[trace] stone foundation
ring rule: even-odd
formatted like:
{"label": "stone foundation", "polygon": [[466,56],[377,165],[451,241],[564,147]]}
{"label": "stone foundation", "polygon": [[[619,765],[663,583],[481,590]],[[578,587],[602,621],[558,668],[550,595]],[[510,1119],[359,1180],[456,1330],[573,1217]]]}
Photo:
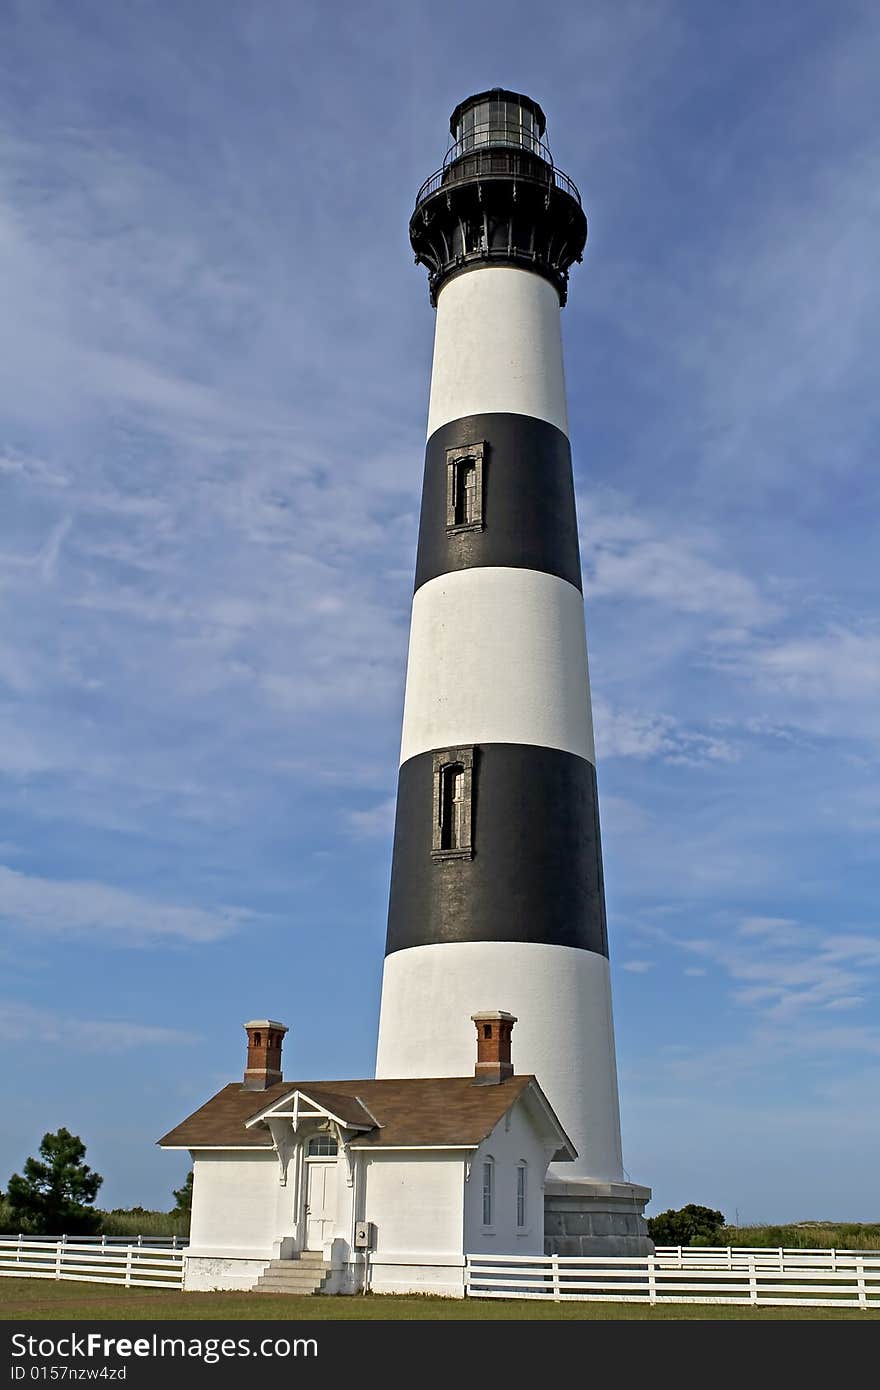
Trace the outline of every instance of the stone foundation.
{"label": "stone foundation", "polygon": [[651,1189],[630,1183],[590,1181],[586,1179],[568,1182],[548,1180],[545,1186],[545,1253],[566,1256],[600,1257],[645,1256],[653,1253],[653,1244],[648,1235],[643,1210],[651,1195]]}

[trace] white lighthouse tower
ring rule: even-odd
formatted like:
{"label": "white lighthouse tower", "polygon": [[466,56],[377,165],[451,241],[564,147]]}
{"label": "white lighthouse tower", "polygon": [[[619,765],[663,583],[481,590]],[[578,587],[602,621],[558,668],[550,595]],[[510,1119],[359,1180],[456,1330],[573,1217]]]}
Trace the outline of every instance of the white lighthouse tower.
{"label": "white lighthouse tower", "polygon": [[416,260],[427,266],[436,324],[422,505],[407,675],[377,1066],[377,1077],[460,1076],[472,1069],[471,1015],[494,1007],[518,1017],[514,1065],[537,1076],[579,1154],[576,1161],[551,1170],[544,1194],[548,1249],[567,1254],[642,1253],[647,1247],[642,1211],[650,1191],[626,1181],[622,1163],[601,854],[580,561],[567,418],[560,321],[571,263],[580,260],[588,230],[577,187],[552,164],[541,106],[523,95],[497,89],[468,98],[451,115],[452,142],[442,168],[422,186],[409,227]]}

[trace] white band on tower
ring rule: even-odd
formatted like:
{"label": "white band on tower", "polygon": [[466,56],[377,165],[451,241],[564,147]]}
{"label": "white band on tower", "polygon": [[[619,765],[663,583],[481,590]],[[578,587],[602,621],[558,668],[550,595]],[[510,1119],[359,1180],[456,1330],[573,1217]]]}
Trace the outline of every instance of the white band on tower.
{"label": "white band on tower", "polygon": [[515,413],[547,421],[567,435],[568,429],[558,293],[548,281],[527,270],[498,266],[475,270],[447,282],[438,297],[427,435],[431,436],[442,425],[466,416],[488,413]]}

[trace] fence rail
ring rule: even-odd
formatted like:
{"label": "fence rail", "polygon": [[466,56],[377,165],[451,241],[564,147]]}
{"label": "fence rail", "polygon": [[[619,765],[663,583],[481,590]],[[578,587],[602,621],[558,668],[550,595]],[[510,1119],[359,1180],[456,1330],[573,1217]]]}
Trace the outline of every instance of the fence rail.
{"label": "fence rail", "polygon": [[880,1250],[847,1250],[824,1247],[803,1248],[795,1247],[694,1247],[656,1246],[654,1258],[667,1265],[682,1267],[711,1267],[726,1268],[747,1267],[752,1261],[767,1267],[797,1268],[801,1267],[834,1268],[850,1266],[855,1260],[863,1260],[867,1266],[880,1266]]}
{"label": "fence rail", "polygon": [[697,1252],[665,1246],[650,1257],[466,1256],[465,1287],[467,1297],[537,1299],[559,1301],[584,1300],[604,1302],[744,1304],[754,1306],[802,1306],[880,1308],[880,1252],[720,1249],[707,1252],[715,1259],[691,1259]]}
{"label": "fence rail", "polygon": [[77,1235],[69,1236],[65,1234],[55,1237],[37,1236],[19,1234],[11,1238],[18,1242],[35,1242],[49,1240],[55,1240],[65,1243],[98,1245],[102,1248],[115,1245],[126,1246],[130,1245],[145,1246],[152,1248],[166,1247],[171,1249],[180,1250],[188,1248],[189,1238],[184,1236],[122,1235]]}
{"label": "fence rail", "polygon": [[143,1287],[182,1288],[184,1251],[133,1243],[102,1246],[82,1240],[19,1238],[0,1238],[0,1277],[20,1277],[71,1280],[123,1285],[127,1287]]}

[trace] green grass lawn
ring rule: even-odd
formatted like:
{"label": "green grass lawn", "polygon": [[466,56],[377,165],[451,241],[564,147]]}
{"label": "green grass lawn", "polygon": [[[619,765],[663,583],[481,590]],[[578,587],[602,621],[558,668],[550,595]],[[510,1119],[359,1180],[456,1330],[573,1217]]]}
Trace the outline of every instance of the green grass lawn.
{"label": "green grass lawn", "polygon": [[755,1320],[880,1319],[880,1310],[809,1308],[750,1308],[718,1305],[666,1304],[654,1307],[642,1304],[572,1302],[561,1304],[523,1300],[455,1300],[423,1296],[311,1297],[238,1293],[185,1293],[166,1290],[135,1289],[65,1281],[4,1278],[0,1283],[0,1319],[21,1321],[101,1319],[122,1320],[200,1320],[204,1319],[308,1321],[315,1320],[675,1320],[738,1319]]}

